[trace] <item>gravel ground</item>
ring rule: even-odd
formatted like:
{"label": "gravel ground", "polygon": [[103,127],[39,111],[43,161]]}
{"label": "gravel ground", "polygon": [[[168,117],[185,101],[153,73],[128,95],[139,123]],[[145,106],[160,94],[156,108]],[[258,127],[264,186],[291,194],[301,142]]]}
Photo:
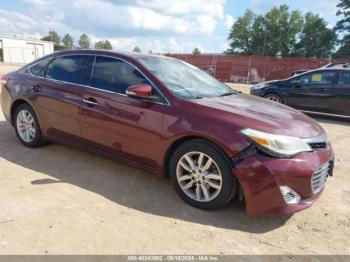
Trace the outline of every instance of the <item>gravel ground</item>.
{"label": "gravel ground", "polygon": [[0,76],[12,71],[16,70],[20,67],[24,65],[18,64],[8,64],[0,63]]}
{"label": "gravel ground", "polygon": [[319,201],[311,208],[289,217],[246,217],[243,205],[233,202],[226,208],[216,211],[204,211],[193,208],[181,201],[171,187],[169,181],[107,159],[69,147],[57,144],[50,144],[39,149],[27,149],[18,142],[13,129],[4,119],[0,111],[0,254],[218,254],[350,254],[350,178],[349,174],[350,162],[350,121],[338,119],[315,117],[327,131],[332,141],[336,156],[334,177],[329,179],[325,190]]}

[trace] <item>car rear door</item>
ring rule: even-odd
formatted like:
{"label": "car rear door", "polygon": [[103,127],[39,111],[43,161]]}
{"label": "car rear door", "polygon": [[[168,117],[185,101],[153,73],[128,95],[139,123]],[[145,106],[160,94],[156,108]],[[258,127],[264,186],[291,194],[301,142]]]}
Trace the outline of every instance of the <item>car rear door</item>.
{"label": "car rear door", "polygon": [[338,114],[350,116],[350,70],[338,70],[339,78],[337,85],[335,87],[335,97],[333,103],[333,109],[335,114]]}
{"label": "car rear door", "polygon": [[328,112],[332,110],[333,102],[335,95],[335,90],[334,90],[336,78],[336,72],[331,70],[324,71],[317,71],[305,74],[297,78],[292,82],[292,86],[288,92],[287,105],[300,109],[313,111]]}
{"label": "car rear door", "polygon": [[[45,134],[60,139],[79,139],[80,135],[80,114],[79,114],[82,98],[84,85],[89,80],[88,69],[92,64],[93,60],[93,56],[77,55],[67,55],[57,57],[50,61],[43,71],[37,72],[36,76],[32,78],[31,83],[35,96],[34,103],[42,124]],[[35,66],[30,69],[35,73]]]}
{"label": "car rear door", "polygon": [[[81,124],[82,136],[88,145],[99,151],[110,154],[116,157],[122,158],[141,165],[147,167],[155,168],[161,164],[155,160],[159,158],[158,146],[161,142],[164,107],[164,100],[159,92],[153,84],[135,67],[128,62],[114,57],[96,56],[90,83],[90,88],[85,88],[83,96],[83,101],[81,113]],[[159,101],[152,102],[126,96],[125,94],[126,88],[136,84],[150,84],[153,88],[153,95],[159,96]]]}

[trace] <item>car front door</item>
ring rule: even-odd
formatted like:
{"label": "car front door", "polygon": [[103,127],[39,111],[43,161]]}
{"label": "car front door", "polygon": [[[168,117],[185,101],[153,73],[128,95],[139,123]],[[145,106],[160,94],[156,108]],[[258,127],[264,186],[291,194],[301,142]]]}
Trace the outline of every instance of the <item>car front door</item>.
{"label": "car front door", "polygon": [[336,71],[317,71],[315,72],[308,73],[296,78],[290,82],[292,86],[289,91],[287,101],[288,105],[299,109],[306,110],[315,111],[328,112],[332,109],[333,101],[335,97],[335,90],[334,90],[336,78]]}
{"label": "car front door", "polygon": [[44,69],[39,65],[30,67],[31,73],[35,75],[30,80],[35,96],[35,107],[43,126],[42,127],[46,135],[61,139],[79,139],[80,135],[80,115],[79,113],[82,100],[83,85],[87,84],[90,75],[88,73],[93,61],[93,56],[77,55],[58,56],[47,63]]}
{"label": "car front door", "polygon": [[[82,136],[88,144],[88,146],[112,155],[142,166],[156,169],[162,164],[154,159],[160,159],[159,155],[158,146],[161,141],[161,137],[163,122],[164,106],[164,98],[155,86],[134,66],[128,62],[117,58],[101,56],[96,56],[90,83],[90,88],[85,88],[83,96],[83,101],[81,113],[81,124]],[[125,94],[128,87],[137,84],[148,84],[152,85],[154,95],[160,98],[153,102],[129,97]]]}
{"label": "car front door", "polygon": [[343,115],[350,116],[350,70],[340,70],[338,74],[339,74],[339,80],[336,86],[335,87],[335,97],[333,103],[333,109],[335,114],[339,114]]}

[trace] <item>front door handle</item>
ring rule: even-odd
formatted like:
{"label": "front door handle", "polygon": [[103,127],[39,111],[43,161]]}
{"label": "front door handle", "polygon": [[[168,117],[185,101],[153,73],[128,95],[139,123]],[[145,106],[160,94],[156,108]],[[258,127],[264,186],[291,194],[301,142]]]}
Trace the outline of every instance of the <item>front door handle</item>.
{"label": "front door handle", "polygon": [[88,105],[88,106],[92,107],[98,105],[98,101],[97,103],[96,99],[92,98],[87,98],[89,99],[85,99],[82,101]]}

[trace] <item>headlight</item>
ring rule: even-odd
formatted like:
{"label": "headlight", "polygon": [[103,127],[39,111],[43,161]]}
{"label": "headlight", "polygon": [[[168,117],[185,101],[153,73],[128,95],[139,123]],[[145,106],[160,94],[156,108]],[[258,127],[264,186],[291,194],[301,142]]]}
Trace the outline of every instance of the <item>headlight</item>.
{"label": "headlight", "polygon": [[253,141],[266,153],[272,156],[277,157],[291,157],[299,153],[304,152],[312,151],[312,149],[306,141],[302,139],[295,137],[279,135],[271,134],[251,129],[245,129],[240,132],[247,136]]}
{"label": "headlight", "polygon": [[263,88],[267,86],[265,83],[259,83],[259,84],[252,86],[252,90],[262,89]]}

